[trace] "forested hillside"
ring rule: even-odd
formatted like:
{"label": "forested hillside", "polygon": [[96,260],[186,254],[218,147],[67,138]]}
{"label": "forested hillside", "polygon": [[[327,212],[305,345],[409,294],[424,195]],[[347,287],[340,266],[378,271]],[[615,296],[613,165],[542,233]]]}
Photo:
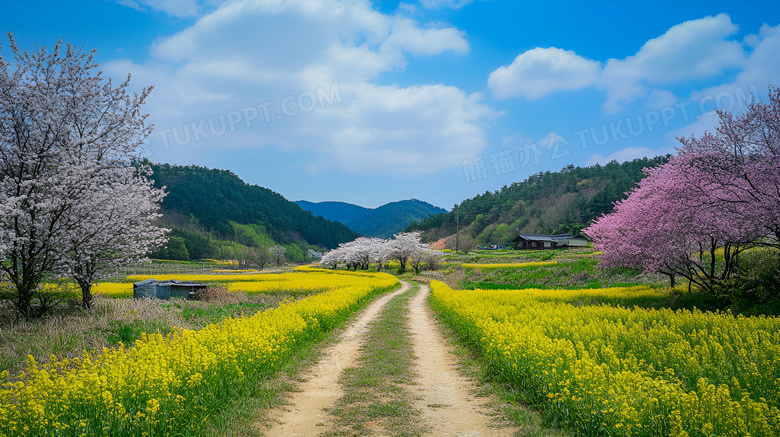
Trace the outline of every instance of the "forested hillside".
{"label": "forested hillside", "polygon": [[489,191],[461,203],[449,213],[437,215],[411,225],[406,230],[422,230],[427,241],[432,242],[456,233],[456,210],[460,218],[461,234],[473,238],[476,244],[497,244],[510,242],[519,233],[578,233],[592,220],[612,210],[613,203],[626,197],[625,193],[634,187],[636,183],[644,177],[643,168],[656,166],[668,161],[668,156],[643,158],[620,164],[614,161],[607,164],[581,168],[571,165],[558,172],[545,172],[532,175],[522,182],[517,182],[493,192]]}
{"label": "forested hillside", "polygon": [[[284,245],[287,249],[287,256],[293,260],[305,261],[308,248],[332,249],[340,243],[353,240],[359,235],[342,224],[314,216],[270,189],[247,184],[230,171],[193,166],[160,165],[149,163],[154,173],[152,177],[157,187],[165,186],[168,193],[162,204],[163,217],[159,224],[172,229],[172,240],[167,250],[156,255],[176,259],[226,258],[237,259],[244,248],[263,249],[275,244]],[[181,253],[181,242],[186,246],[186,256]]]}
{"label": "forested hillside", "polygon": [[297,201],[296,203],[304,209],[310,211],[315,215],[324,217],[330,220],[341,222],[353,230],[365,236],[384,238],[388,238],[397,233],[402,231],[409,225],[434,215],[446,212],[446,210],[423,201],[416,199],[392,202],[373,209],[342,202],[319,202]]}

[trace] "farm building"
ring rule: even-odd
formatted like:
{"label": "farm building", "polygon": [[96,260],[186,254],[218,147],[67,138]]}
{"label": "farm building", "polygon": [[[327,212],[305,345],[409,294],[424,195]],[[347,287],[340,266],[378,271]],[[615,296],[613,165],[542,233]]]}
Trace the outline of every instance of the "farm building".
{"label": "farm building", "polygon": [[167,281],[158,281],[154,279],[149,279],[139,282],[133,284],[133,295],[136,299],[148,297],[152,297],[160,299],[168,299],[175,297],[187,299],[193,299],[196,292],[205,289],[207,284],[188,281],[171,280]]}
{"label": "farm building", "polygon": [[541,235],[534,234],[521,234],[512,241],[515,243],[515,249],[534,250],[540,250],[561,248],[570,247],[587,247],[588,241],[582,237],[574,237],[569,234]]}

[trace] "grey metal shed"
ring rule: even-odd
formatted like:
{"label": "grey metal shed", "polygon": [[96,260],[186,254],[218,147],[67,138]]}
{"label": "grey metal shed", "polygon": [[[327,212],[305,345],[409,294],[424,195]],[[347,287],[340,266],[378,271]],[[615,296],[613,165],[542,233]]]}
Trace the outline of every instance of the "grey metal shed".
{"label": "grey metal shed", "polygon": [[154,279],[150,279],[134,283],[134,298],[154,297],[160,299],[169,299],[173,297],[188,299],[193,299],[197,291],[207,288],[207,284],[188,281],[171,280],[167,281],[158,281]]}

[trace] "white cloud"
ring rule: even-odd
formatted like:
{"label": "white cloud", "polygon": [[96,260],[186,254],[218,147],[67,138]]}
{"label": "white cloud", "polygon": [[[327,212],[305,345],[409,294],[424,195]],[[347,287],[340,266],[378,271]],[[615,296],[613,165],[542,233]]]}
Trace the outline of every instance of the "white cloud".
{"label": "white cloud", "polygon": [[691,98],[695,100],[699,100],[706,96],[714,96],[723,92],[732,92],[737,88],[746,89],[758,86],[761,93],[765,94],[767,84],[773,82],[776,87],[780,71],[780,32],[780,25],[772,27],[764,24],[757,35],[748,35],[754,47],[743,64],[744,69],[737,74],[733,82],[709,88],[692,93]]}
{"label": "white cloud", "polygon": [[667,90],[657,89],[653,89],[649,94],[645,103],[644,108],[648,110],[655,110],[666,107],[672,106],[677,103],[677,99],[674,94]]}
{"label": "white cloud", "polygon": [[604,165],[614,160],[620,163],[633,160],[638,158],[649,157],[647,158],[673,153],[672,147],[666,147],[659,149],[651,149],[647,147],[628,147],[624,149],[616,151],[606,156],[597,153],[589,158],[586,163],[587,166],[598,164]]}
{"label": "white cloud", "polygon": [[[466,53],[468,48],[463,32],[451,27],[422,25],[408,18],[379,13],[368,0],[298,0],[283,2],[272,0],[245,0],[223,5],[188,28],[168,38],[162,39],[152,48],[153,61],[141,66],[120,60],[106,65],[107,74],[133,72],[135,83],[157,85],[147,108],[160,132],[170,127],[190,126],[207,117],[217,121],[219,116],[259,105],[267,105],[272,114],[267,123],[261,114],[248,129],[241,122],[235,132],[184,146],[155,152],[156,157],[162,154],[196,154],[203,148],[247,149],[268,146],[310,155],[305,161],[316,157],[316,168],[330,167],[352,172],[427,173],[460,164],[464,156],[474,156],[486,145],[486,123],[496,112],[480,101],[482,97],[451,86],[431,85],[405,87],[379,85],[373,82],[382,73],[403,70],[410,56],[431,56],[445,52]],[[341,101],[296,115],[276,118],[285,100],[321,90],[332,90],[334,85],[339,89]]]}
{"label": "white cloud", "polygon": [[[604,110],[611,113],[621,110],[623,106],[637,99],[647,99],[646,107],[657,107],[672,104],[676,99],[672,93],[664,88],[670,85],[713,78],[735,69],[750,69],[750,62],[746,57],[742,43],[733,39],[738,29],[726,13],[685,22],[675,25],[663,34],[646,42],[635,54],[623,59],[609,59],[603,67],[598,61],[587,59],[573,52],[556,48],[536,48],[522,53],[508,66],[502,66],[490,74],[487,85],[497,98],[506,98],[520,95],[529,98],[538,98],[555,91],[576,89],[595,84],[607,91],[607,98],[604,104]],[[754,48],[752,57],[763,50],[767,53],[758,61],[764,65],[776,65],[779,58],[761,48],[761,41],[774,31],[766,27],[759,36],[748,36],[743,40],[746,45]]]}
{"label": "white cloud", "polygon": [[432,9],[449,8],[454,9],[458,9],[473,2],[475,0],[421,0],[420,5],[425,8]]}
{"label": "white cloud", "polygon": [[434,29],[422,29],[412,20],[405,18],[396,18],[391,30],[391,34],[382,45],[382,50],[402,50],[415,55],[435,55],[449,50],[461,53],[467,53],[469,48],[462,31],[452,28]]}
{"label": "white cloud", "polygon": [[587,59],[578,55],[575,52],[554,48],[536,48],[522,53],[508,66],[499,67],[488,76],[488,87],[497,98],[507,98],[519,95],[532,99],[537,98],[556,91],[577,89],[591,85],[597,80],[601,67],[599,62]]}
{"label": "white cloud", "polygon": [[636,54],[622,60],[610,59],[606,64],[601,75],[600,86],[607,90],[607,100],[603,107],[609,112],[619,111],[623,105],[637,98],[648,97],[648,85],[664,85],[714,77],[723,73],[725,69],[743,67],[745,58],[743,49],[740,42],[728,39],[739,30],[727,14],[720,14],[716,16],[688,21],[674,26],[662,35],[645,43]]}
{"label": "white cloud", "polygon": [[201,14],[205,8],[213,7],[219,4],[223,0],[130,0],[117,0],[117,3],[130,7],[139,11],[152,10],[164,12],[172,16],[182,18],[193,17]]}
{"label": "white cloud", "polygon": [[774,26],[763,25],[757,35],[749,35],[744,39],[751,42],[752,50],[744,63],[744,69],[736,75],[732,82],[692,92],[689,98],[703,114],[698,120],[672,133],[671,137],[687,137],[693,135],[701,136],[706,131],[713,131],[717,126],[719,119],[713,111],[716,107],[734,113],[738,113],[744,110],[745,104],[744,99],[751,99],[751,91],[758,99],[766,97],[767,87],[770,83],[777,87],[777,79],[780,75],[780,57],[776,54],[780,53],[780,25]]}
{"label": "white cloud", "polygon": [[[478,94],[468,94],[456,87],[440,85],[425,85],[412,87],[380,86],[365,83],[344,92],[348,96],[354,93],[355,99],[345,98],[348,117],[331,117],[325,112],[315,114],[321,124],[333,126],[330,140],[322,152],[340,169],[368,173],[386,170],[401,173],[431,173],[446,168],[460,165],[464,156],[472,156],[486,145],[485,133],[481,120],[494,114],[491,108],[481,102],[482,97]],[[311,127],[318,130],[318,123]]]}

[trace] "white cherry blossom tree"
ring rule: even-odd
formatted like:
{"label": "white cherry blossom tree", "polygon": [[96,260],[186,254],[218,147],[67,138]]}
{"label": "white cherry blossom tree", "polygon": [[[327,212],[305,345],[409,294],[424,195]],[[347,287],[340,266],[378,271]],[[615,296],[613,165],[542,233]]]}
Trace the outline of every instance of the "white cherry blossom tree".
{"label": "white cherry blossom tree", "polygon": [[[431,250],[428,245],[420,243],[420,232],[398,233],[392,239],[386,240],[378,238],[371,238],[361,237],[351,242],[343,243],[337,248],[326,253],[319,264],[335,269],[342,262],[347,268],[359,269],[368,269],[371,263],[377,263],[377,268],[381,270],[381,263],[390,260],[398,260],[401,265],[401,271],[405,270],[407,262],[417,260],[415,269],[419,270],[423,255]],[[418,258],[413,258],[418,254]]]}
{"label": "white cherry blossom tree", "polygon": [[275,245],[267,249],[270,254],[273,260],[277,267],[280,267],[284,260],[286,250],[283,246]]}
{"label": "white cherry blossom tree", "polygon": [[[85,53],[59,41],[50,52],[44,46],[31,52],[19,50],[12,35],[8,35],[14,63],[4,60],[0,46],[0,242],[0,265],[15,293],[14,306],[26,318],[44,314],[52,305],[40,286],[46,276],[58,270],[89,280],[89,273],[79,274],[76,270],[97,272],[98,266],[109,260],[120,260],[141,253],[162,237],[151,228],[156,209],[148,204],[160,204],[161,191],[152,189],[143,176],[130,177],[138,148],[153,129],[140,110],[152,88],[144,88],[139,95],[128,91],[130,77],[118,85],[102,77],[93,58],[95,52]],[[131,214],[150,214],[142,219],[133,218]],[[145,232],[125,233],[131,229]],[[140,201],[136,196],[148,196]]]}
{"label": "white cherry blossom tree", "polygon": [[71,211],[74,225],[65,235],[63,245],[65,250],[61,254],[56,267],[58,271],[74,279],[81,289],[83,307],[90,308],[92,300],[91,288],[95,281],[105,276],[111,267],[145,258],[147,254],[164,243],[167,230],[153,224],[160,215],[157,210],[165,194],[163,190],[155,188],[142,172],[144,167],[124,167],[113,169],[110,183],[106,183],[108,176],[98,181],[85,202],[77,205]]}

